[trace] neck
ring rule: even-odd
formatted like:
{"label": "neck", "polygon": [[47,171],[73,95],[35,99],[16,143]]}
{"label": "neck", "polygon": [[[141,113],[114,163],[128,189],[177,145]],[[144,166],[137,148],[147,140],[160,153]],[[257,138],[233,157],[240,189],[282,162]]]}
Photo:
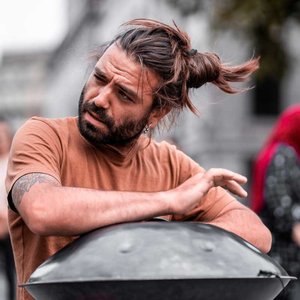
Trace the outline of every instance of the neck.
{"label": "neck", "polygon": [[101,144],[99,148],[105,147],[103,148],[111,149],[115,152],[120,154],[124,156],[128,154],[133,149],[138,146],[139,142],[139,137],[136,138],[131,140],[126,143],[118,144]]}

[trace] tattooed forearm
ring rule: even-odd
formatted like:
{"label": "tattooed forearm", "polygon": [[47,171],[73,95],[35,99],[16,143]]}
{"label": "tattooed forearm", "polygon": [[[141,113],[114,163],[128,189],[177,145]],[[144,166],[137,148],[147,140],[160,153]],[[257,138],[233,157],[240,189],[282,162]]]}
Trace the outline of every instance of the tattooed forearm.
{"label": "tattooed forearm", "polygon": [[22,200],[25,193],[29,191],[32,186],[38,183],[48,183],[55,186],[60,186],[60,183],[53,177],[49,175],[42,173],[30,173],[19,178],[14,185],[12,191],[12,196],[13,202],[16,207],[17,208],[20,204]]}

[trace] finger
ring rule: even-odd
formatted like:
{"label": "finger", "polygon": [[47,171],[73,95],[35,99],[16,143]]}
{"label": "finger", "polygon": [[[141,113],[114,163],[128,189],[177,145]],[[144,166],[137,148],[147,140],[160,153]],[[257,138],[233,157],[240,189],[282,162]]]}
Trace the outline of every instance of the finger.
{"label": "finger", "polygon": [[232,180],[227,180],[229,181],[225,181],[221,186],[229,191],[234,194],[238,196],[243,198],[247,197],[248,193],[247,195],[246,189],[245,191],[236,181]]}
{"label": "finger", "polygon": [[232,180],[233,180],[239,183],[239,184],[243,184],[247,183],[248,180],[246,179],[248,178],[240,174],[236,173],[234,173],[234,177],[233,175]]}
{"label": "finger", "polygon": [[212,177],[214,181],[218,181],[233,180],[239,183],[240,184],[244,184],[247,182],[247,178],[244,176],[238,173],[230,171],[230,170],[219,168],[213,168],[215,169],[211,169],[206,172],[207,176]]}

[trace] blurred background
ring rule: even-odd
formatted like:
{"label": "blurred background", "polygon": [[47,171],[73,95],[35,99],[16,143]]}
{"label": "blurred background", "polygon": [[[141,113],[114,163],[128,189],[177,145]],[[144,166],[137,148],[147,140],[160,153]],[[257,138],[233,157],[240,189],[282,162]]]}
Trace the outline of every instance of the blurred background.
{"label": "blurred background", "polygon": [[224,61],[235,64],[255,56],[261,55],[261,67],[252,81],[246,85],[255,87],[244,93],[232,96],[220,92],[214,86],[208,85],[193,93],[194,102],[200,112],[200,117],[193,116],[188,112],[183,113],[176,128],[169,132],[163,132],[156,138],[172,140],[184,151],[204,167],[225,167],[244,174],[250,178],[252,162],[279,113],[288,106],[299,101],[300,97],[299,82],[300,45],[298,41],[300,37],[300,1],[292,0],[228,0],[224,1],[210,0],[154,0],[150,1],[130,0],[43,0],[11,1],[0,0],[1,25],[0,30],[0,116],[6,117],[15,131],[28,118],[34,115],[50,117],[60,117],[77,114],[77,103],[83,85],[89,74],[93,62],[89,61],[89,53],[98,45],[110,39],[118,30],[121,24],[130,19],[140,17],[154,18],[171,24],[173,20],[181,27],[190,34],[193,48],[203,51],[217,52]]}
{"label": "blurred background", "polygon": [[197,117],[186,111],[181,116],[176,128],[168,132],[161,132],[156,138],[172,140],[181,149],[206,168],[215,167],[223,167],[245,174],[250,180],[253,161],[278,116],[287,107],[300,101],[299,81],[300,77],[300,0],[154,0],[150,1],[132,0],[30,0],[23,1],[11,0],[0,0],[0,117],[6,119],[15,131],[27,119],[34,115],[49,117],[61,117],[77,114],[77,105],[80,93],[93,64],[89,59],[89,53],[98,45],[112,38],[117,32],[121,24],[130,19],[144,17],[157,19],[170,24],[175,21],[177,25],[189,33],[194,48],[201,52],[216,52],[226,62],[237,64],[254,56],[261,56],[261,68],[246,86],[255,87],[244,93],[236,95],[227,95],[217,90],[214,86],[208,85],[193,93],[193,100],[201,115]]}

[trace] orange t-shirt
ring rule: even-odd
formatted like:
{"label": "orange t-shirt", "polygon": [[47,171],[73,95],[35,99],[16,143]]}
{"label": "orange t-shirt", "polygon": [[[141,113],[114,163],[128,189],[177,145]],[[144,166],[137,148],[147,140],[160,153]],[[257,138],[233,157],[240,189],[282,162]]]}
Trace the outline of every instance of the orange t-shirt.
{"label": "orange t-shirt", "polygon": [[[138,142],[126,155],[111,147],[95,148],[82,137],[77,126],[77,117],[58,119],[48,119],[34,117],[26,122],[17,132],[12,143],[6,182],[6,187],[8,194],[17,179],[26,174],[34,172],[46,173],[54,177],[64,186],[79,187],[104,190],[133,191],[139,192],[154,192],[173,189],[195,174],[204,171],[199,165],[175,147],[165,142],[158,143],[151,140],[148,146],[149,139],[141,135]],[[9,224],[15,259],[18,283],[25,283],[36,268],[49,257],[76,238],[67,236],[39,236],[32,233],[14,208],[9,194]],[[170,220],[187,220],[210,221],[229,203],[235,199],[221,188],[213,188],[200,202],[198,206],[189,214],[182,216],[166,216]],[[32,299],[24,288],[18,288],[18,299]],[[49,201],[49,210],[52,205]]]}

